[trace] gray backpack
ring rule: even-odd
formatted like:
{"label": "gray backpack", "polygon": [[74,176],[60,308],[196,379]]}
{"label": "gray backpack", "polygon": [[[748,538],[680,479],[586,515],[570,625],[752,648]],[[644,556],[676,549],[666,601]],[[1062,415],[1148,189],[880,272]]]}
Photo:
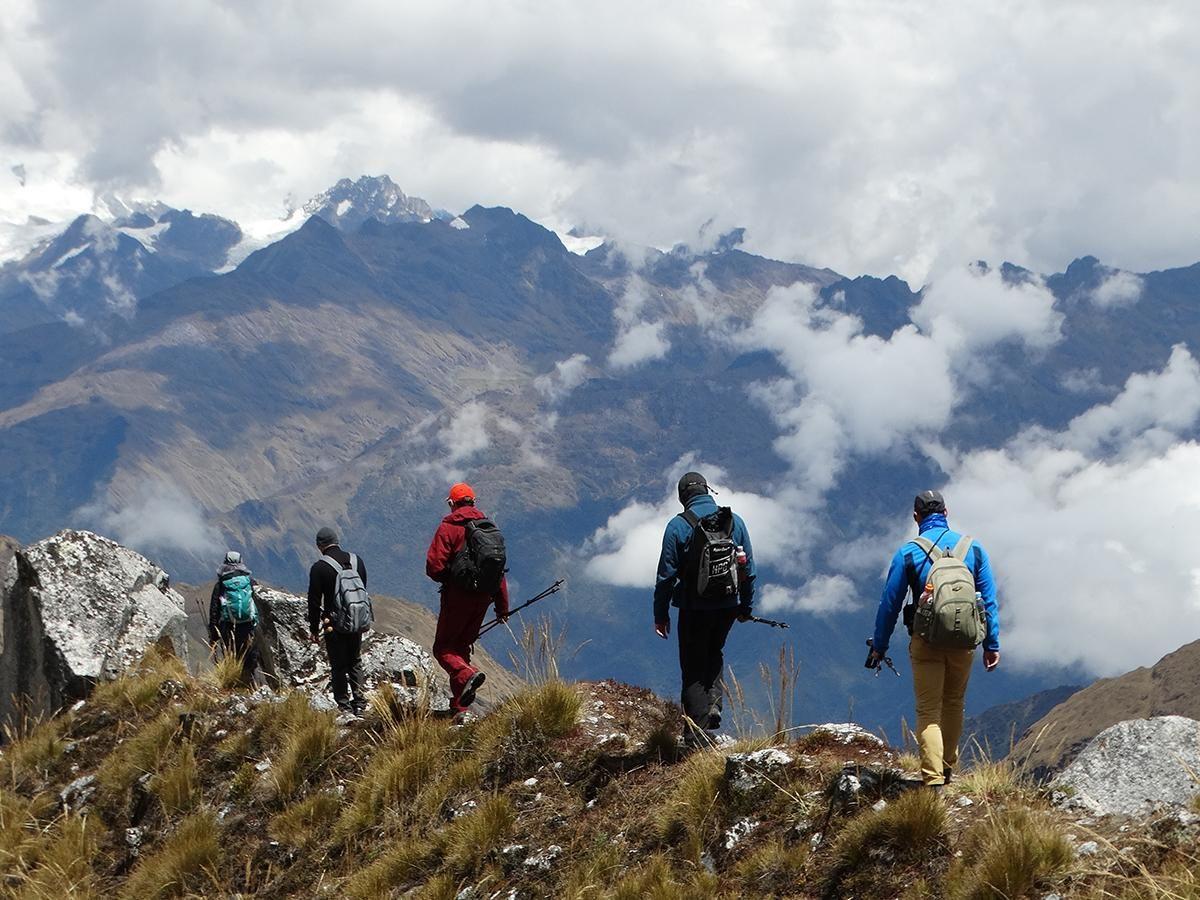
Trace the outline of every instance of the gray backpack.
{"label": "gray backpack", "polygon": [[358,559],[352,553],[349,558],[349,567],[345,568],[335,559],[329,556],[321,556],[322,560],[333,567],[337,574],[330,620],[334,631],[345,634],[360,634],[368,631],[373,623],[373,611],[370,599],[358,570]]}
{"label": "gray backpack", "polygon": [[965,562],[973,542],[969,536],[963,536],[951,551],[945,551],[923,536],[913,540],[928,556],[933,564],[926,581],[925,589],[917,603],[913,619],[913,632],[937,649],[954,650],[973,650],[981,643],[986,633],[986,623],[972,571]]}

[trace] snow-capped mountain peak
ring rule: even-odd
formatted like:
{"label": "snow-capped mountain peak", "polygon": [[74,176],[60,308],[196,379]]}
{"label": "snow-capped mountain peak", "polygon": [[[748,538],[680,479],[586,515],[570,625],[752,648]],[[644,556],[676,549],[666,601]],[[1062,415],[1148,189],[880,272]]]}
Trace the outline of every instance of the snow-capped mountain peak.
{"label": "snow-capped mountain peak", "polygon": [[332,187],[311,199],[302,207],[306,216],[319,216],[340,229],[348,231],[355,230],[371,217],[383,223],[401,222],[427,222],[444,216],[436,211],[423,199],[406,195],[387,175],[363,176],[354,181],[344,177]]}

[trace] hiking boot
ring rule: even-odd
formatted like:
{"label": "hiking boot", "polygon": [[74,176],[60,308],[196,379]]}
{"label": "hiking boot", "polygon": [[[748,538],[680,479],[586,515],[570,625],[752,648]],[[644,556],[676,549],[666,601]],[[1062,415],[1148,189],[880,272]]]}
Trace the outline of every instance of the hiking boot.
{"label": "hiking boot", "polygon": [[468,682],[459,698],[459,704],[464,707],[471,705],[474,701],[479,687],[486,681],[486,675],[482,672],[476,672]]}
{"label": "hiking boot", "polygon": [[363,718],[368,706],[367,702],[363,700],[356,700],[351,705],[351,710],[354,715],[359,718]]}
{"label": "hiking boot", "polygon": [[711,731],[717,730],[721,727],[722,717],[721,711],[717,710],[709,713],[707,722],[704,726],[706,730]]}
{"label": "hiking boot", "polygon": [[950,784],[952,780],[953,774],[951,767],[946,766],[943,771],[945,784]]}

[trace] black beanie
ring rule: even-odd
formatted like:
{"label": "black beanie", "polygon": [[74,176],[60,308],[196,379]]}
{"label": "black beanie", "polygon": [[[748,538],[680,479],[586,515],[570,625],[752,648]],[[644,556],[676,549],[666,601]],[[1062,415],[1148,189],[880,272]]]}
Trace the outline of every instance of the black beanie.
{"label": "black beanie", "polygon": [[678,486],[678,494],[680,503],[685,505],[689,499],[697,495],[709,493],[709,487],[704,476],[696,472],[687,472],[680,480]]}

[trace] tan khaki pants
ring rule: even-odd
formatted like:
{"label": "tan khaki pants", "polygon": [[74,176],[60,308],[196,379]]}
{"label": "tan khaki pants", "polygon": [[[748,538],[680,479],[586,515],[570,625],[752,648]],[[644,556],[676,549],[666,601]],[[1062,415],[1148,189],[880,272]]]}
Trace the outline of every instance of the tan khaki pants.
{"label": "tan khaki pants", "polygon": [[963,726],[964,700],[974,655],[973,650],[938,650],[918,636],[914,635],[908,648],[913,673],[917,723],[916,730],[920,752],[923,782],[928,785],[944,784],[946,771],[954,768],[958,761],[958,746]]}

